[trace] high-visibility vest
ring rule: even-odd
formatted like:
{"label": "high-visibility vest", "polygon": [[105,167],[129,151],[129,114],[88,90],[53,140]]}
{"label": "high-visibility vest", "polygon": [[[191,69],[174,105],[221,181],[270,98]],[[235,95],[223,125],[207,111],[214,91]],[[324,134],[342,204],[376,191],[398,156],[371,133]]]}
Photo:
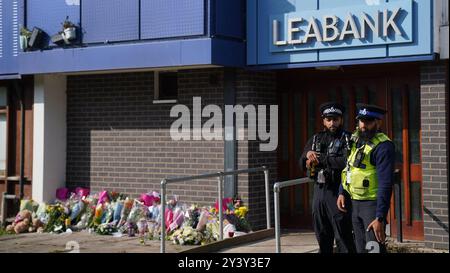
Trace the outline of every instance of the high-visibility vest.
{"label": "high-visibility vest", "polygon": [[[376,200],[378,189],[378,178],[376,172],[376,166],[371,164],[370,159],[372,151],[381,143],[391,140],[383,133],[377,133],[370,141],[358,148],[356,147],[356,143],[353,143],[351,147],[351,152],[347,161],[347,167],[342,172],[342,183],[344,188],[350,195],[353,200]],[[363,151],[364,157],[359,167],[355,167],[354,163],[359,150]]]}

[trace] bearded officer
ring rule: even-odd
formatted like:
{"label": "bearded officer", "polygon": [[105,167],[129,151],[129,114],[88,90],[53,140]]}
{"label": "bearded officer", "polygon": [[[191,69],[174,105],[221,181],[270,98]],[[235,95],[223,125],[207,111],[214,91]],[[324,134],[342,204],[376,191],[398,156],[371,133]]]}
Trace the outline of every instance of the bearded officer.
{"label": "bearded officer", "polygon": [[320,108],[324,129],[309,139],[304,148],[304,151],[299,161],[300,166],[302,170],[307,170],[308,176],[315,180],[312,212],[314,229],[320,249],[320,253],[332,253],[335,239],[339,253],[344,253],[355,252],[355,248],[351,228],[351,219],[349,214],[338,210],[336,206],[341,178],[341,173],[346,164],[347,148],[347,142],[350,138],[350,134],[342,129],[343,125],[343,116],[344,108],[341,104],[334,102],[329,102],[321,105]]}
{"label": "bearded officer", "polygon": [[[371,252],[385,252],[385,232],[386,218],[390,205],[390,201],[392,190],[395,161],[395,148],[393,143],[385,134],[381,132],[382,119],[386,111],[378,106],[363,104],[357,104],[358,114],[357,113],[358,127],[351,139],[351,152],[348,158],[347,165],[342,174],[342,184],[337,204],[340,211],[345,212],[349,209],[351,213],[356,247],[358,253]],[[351,207],[346,206],[346,192],[351,197]]]}

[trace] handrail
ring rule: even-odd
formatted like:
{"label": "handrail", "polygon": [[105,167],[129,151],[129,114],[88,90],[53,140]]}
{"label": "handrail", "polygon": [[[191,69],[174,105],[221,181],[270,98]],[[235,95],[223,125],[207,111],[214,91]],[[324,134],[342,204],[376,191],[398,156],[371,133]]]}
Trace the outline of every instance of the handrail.
{"label": "handrail", "polygon": [[399,169],[395,169],[394,174],[394,203],[396,220],[397,228],[397,242],[403,243],[402,219],[402,205],[401,198],[402,194],[401,185],[401,176],[400,171]]}
{"label": "handrail", "polygon": [[263,171],[265,176],[266,205],[266,210],[267,228],[270,229],[270,207],[269,184],[269,169],[265,166],[260,167],[252,168],[231,171],[210,173],[192,176],[171,178],[163,179],[161,182],[161,241],[160,253],[165,253],[165,242],[166,232],[165,219],[166,197],[166,190],[167,184],[171,184],[193,180],[203,179],[208,178],[217,177],[218,183],[218,196],[219,218],[219,236],[220,240],[223,240],[223,217],[222,202],[223,190],[222,190],[224,178],[225,176],[238,174],[245,173],[253,173]]}
{"label": "handrail", "polygon": [[289,186],[304,184],[312,182],[314,182],[315,181],[308,177],[304,177],[306,178],[301,178],[290,180],[275,183],[274,186],[274,196],[275,218],[275,226],[276,248],[276,253],[281,253],[280,226],[280,214],[279,201],[280,189]]}

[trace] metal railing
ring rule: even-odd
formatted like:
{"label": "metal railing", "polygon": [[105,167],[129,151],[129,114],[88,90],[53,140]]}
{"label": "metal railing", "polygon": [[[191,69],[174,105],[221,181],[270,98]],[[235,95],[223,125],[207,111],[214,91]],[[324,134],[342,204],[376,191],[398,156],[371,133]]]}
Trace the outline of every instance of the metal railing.
{"label": "metal railing", "polygon": [[401,243],[403,242],[402,220],[402,206],[401,198],[402,194],[401,187],[400,169],[396,169],[394,173],[394,203],[396,219],[397,228],[397,241]]}
{"label": "metal railing", "polygon": [[306,178],[302,178],[275,183],[274,186],[274,197],[275,219],[275,227],[276,249],[276,253],[281,253],[280,226],[280,203],[279,205],[280,196],[279,198],[280,193],[280,189],[289,186],[304,184],[312,182],[314,182],[315,181],[308,177],[304,177]]}
{"label": "metal railing", "polygon": [[265,178],[266,206],[266,212],[267,226],[268,230],[271,226],[270,221],[270,207],[269,184],[269,169],[265,166],[261,166],[263,167],[252,168],[232,171],[212,173],[193,176],[172,178],[163,179],[161,182],[161,243],[160,253],[165,253],[166,227],[165,222],[166,194],[166,190],[167,184],[172,184],[180,182],[217,177],[218,187],[218,197],[219,219],[219,236],[220,240],[223,240],[223,213],[222,208],[223,190],[222,190],[224,178],[226,176],[239,174],[246,173],[253,173],[263,171]]}

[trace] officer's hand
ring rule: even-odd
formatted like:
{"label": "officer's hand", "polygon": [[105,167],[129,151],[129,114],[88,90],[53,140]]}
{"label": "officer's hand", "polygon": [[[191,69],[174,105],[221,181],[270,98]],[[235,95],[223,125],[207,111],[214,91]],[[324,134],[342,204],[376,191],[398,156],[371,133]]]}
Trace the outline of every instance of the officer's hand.
{"label": "officer's hand", "polygon": [[310,163],[318,164],[319,162],[319,157],[318,153],[313,151],[309,151],[306,155],[307,159],[310,160]]}
{"label": "officer's hand", "polygon": [[339,210],[343,212],[347,212],[347,210],[345,208],[345,196],[341,194],[340,194],[337,200],[337,206]]}
{"label": "officer's hand", "polygon": [[311,167],[311,162],[308,158],[306,161],[306,166],[309,170]]}
{"label": "officer's hand", "polygon": [[373,229],[375,236],[378,242],[383,243],[385,242],[385,235],[383,223],[380,223],[376,218],[375,220],[371,222],[367,229],[367,231],[370,231],[370,229]]}

